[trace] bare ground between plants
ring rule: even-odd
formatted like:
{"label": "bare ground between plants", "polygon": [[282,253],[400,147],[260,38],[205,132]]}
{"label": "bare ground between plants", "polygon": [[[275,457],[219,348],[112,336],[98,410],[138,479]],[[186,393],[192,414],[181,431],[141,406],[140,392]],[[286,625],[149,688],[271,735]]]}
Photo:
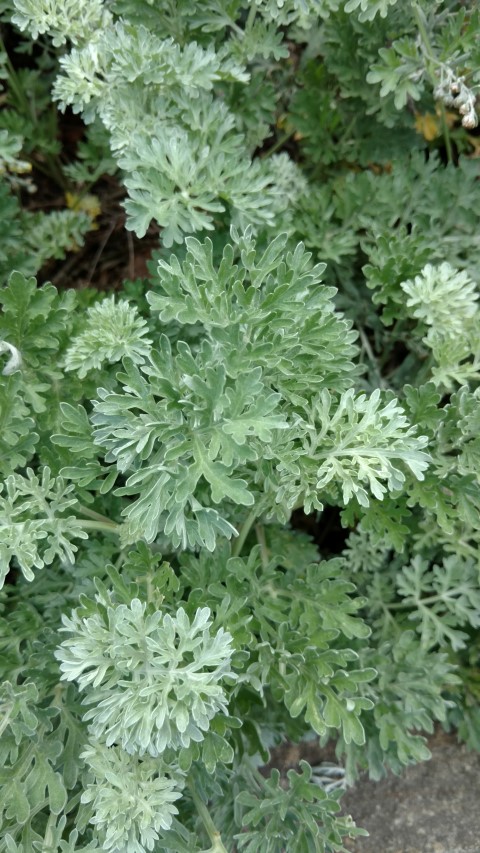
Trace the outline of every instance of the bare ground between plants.
{"label": "bare ground between plants", "polygon": [[459,744],[455,736],[439,731],[430,742],[432,757],[429,761],[407,768],[400,777],[390,776],[378,783],[364,778],[345,794],[342,803],[345,811],[351,814],[356,823],[369,831],[370,837],[355,840],[346,845],[352,853],[480,853],[480,755],[469,751],[464,745]]}
{"label": "bare ground between plants", "polygon": [[[480,754],[470,751],[452,735],[439,730],[428,740],[433,757],[428,761],[408,768],[398,777],[391,774],[379,782],[370,781],[365,774],[352,788],[347,790],[341,801],[344,812],[350,814],[358,825],[368,830],[369,837],[344,842],[350,853],[480,853]],[[331,750],[321,751],[312,744],[300,752],[293,747],[273,757],[272,763],[286,770],[298,763],[299,758],[305,758],[313,764],[334,760]]]}

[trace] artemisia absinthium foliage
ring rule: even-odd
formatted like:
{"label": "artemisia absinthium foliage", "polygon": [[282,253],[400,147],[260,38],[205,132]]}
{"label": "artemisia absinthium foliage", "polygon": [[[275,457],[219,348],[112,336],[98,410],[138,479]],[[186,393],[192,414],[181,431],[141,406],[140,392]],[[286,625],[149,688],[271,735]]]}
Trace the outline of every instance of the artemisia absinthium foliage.
{"label": "artemisia absinthium foliage", "polygon": [[[34,54],[27,68],[1,53],[6,102],[0,116],[1,358],[0,631],[0,853],[201,853],[339,853],[360,830],[339,811],[338,796],[306,762],[286,776],[259,773],[273,745],[317,734],[323,743],[333,740],[349,782],[365,767],[374,778],[429,757],[424,735],[436,722],[455,726],[471,745],[480,748],[478,698],[480,603],[479,567],[480,453],[479,175],[476,104],[480,73],[479,10],[454,0],[3,0],[1,14],[23,52]],[[112,284],[112,292],[58,290],[43,279],[42,264],[80,244],[92,221],[77,209],[34,214],[21,208],[19,193],[36,189],[28,175],[32,162],[62,174],[81,198],[106,171],[124,184],[127,228],[142,237],[154,221],[160,236],[148,278]],[[56,105],[81,115],[87,127],[75,162],[66,163],[54,134]],[[299,529],[300,510],[314,519],[321,547]],[[344,535],[328,533],[333,518]]]}

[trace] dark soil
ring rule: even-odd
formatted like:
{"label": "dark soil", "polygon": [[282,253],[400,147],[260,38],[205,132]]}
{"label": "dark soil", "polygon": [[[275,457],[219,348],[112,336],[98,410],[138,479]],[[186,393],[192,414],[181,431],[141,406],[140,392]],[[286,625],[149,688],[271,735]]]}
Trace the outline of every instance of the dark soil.
{"label": "dark soil", "polygon": [[[120,290],[126,279],[132,281],[149,275],[147,265],[153,250],[159,247],[159,229],[153,222],[145,237],[141,240],[125,228],[125,213],[122,203],[126,194],[116,179],[107,175],[100,179],[89,191],[98,198],[101,209],[94,228],[86,234],[84,244],[75,252],[71,252],[62,260],[52,260],[46,263],[37,276],[39,284],[49,281],[60,290],[67,288],[81,289],[90,288],[109,293]],[[66,207],[63,193],[35,173],[35,181],[39,192],[24,206],[28,209],[49,211]]]}

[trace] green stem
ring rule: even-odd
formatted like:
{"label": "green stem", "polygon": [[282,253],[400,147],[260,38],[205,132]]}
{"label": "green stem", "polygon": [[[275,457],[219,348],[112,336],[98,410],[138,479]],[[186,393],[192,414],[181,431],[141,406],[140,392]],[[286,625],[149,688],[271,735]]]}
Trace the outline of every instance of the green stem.
{"label": "green stem", "polygon": [[[9,56],[2,38],[0,36],[0,50],[5,54],[6,60],[6,66],[8,73],[8,85],[26,118],[30,118],[35,128],[39,126],[38,116],[34,104],[27,96]],[[45,154],[45,167],[35,159],[34,164],[41,172],[54,179],[62,189],[65,189],[66,183],[61,166],[61,163],[57,155]]]}
{"label": "green stem", "polygon": [[378,363],[367,336],[362,327],[358,327],[359,335],[364,349],[367,356],[371,363],[375,373],[376,373],[378,384],[384,390],[387,386],[382,376]]}
{"label": "green stem", "polygon": [[[428,61],[426,66],[428,74],[433,85],[435,84],[436,80],[433,66],[440,64],[435,56],[433,48],[427,31],[425,15],[416,1],[412,3],[412,8],[415,19],[422,41],[425,55]],[[442,101],[440,106],[441,112],[442,130],[444,138],[448,162],[453,162],[453,154],[450,134],[446,118],[446,112],[444,103]]]}
{"label": "green stem", "polygon": [[425,51],[430,61],[434,61],[434,54],[426,26],[426,20],[423,11],[415,0],[413,1],[412,7],[417,26],[421,36]]}
{"label": "green stem", "polygon": [[264,152],[260,155],[263,160],[271,156],[279,150],[295,133],[295,128],[289,132],[285,134],[276,141],[268,150]]}
{"label": "green stem", "polygon": [[46,828],[44,834],[44,841],[45,849],[47,849],[47,845],[51,847],[53,846],[53,832],[55,828],[56,824],[57,818],[55,814],[51,813],[48,818]]}
{"label": "green stem", "polygon": [[238,537],[232,549],[232,556],[237,557],[240,553],[247,537],[259,513],[259,509],[258,505],[254,505],[254,506],[240,529]]}
{"label": "green stem", "polygon": [[120,532],[120,526],[112,522],[93,521],[89,521],[79,520],[79,524],[80,524],[83,530],[102,531],[117,534]]}
{"label": "green stem", "polygon": [[196,809],[208,835],[212,845],[210,849],[204,853],[228,853],[222,842],[220,833],[215,826],[207,807],[198,794],[191,779],[187,783]]}
{"label": "green stem", "polygon": [[240,38],[244,38],[245,33],[244,32],[236,23],[235,21],[231,20],[229,23],[229,25],[232,29]]}
{"label": "green stem", "polygon": [[[433,594],[424,598],[423,598],[408,602],[399,602],[387,605],[389,610],[411,609],[413,606],[418,608],[444,600],[444,597],[440,594]],[[449,597],[456,593],[461,593],[462,589],[455,589],[449,590]]]}
{"label": "green stem", "polygon": [[77,507],[78,511],[84,515],[96,521],[100,521],[109,525],[115,524],[109,518],[87,507],[81,505]]}
{"label": "green stem", "polygon": [[245,26],[245,32],[252,27],[257,13],[257,7],[255,1],[251,0],[251,4],[249,12],[247,18]]}
{"label": "green stem", "polygon": [[19,81],[18,76],[14,68],[7,51],[3,40],[0,36],[0,50],[5,54],[6,60],[6,66],[8,73],[8,84],[15,96],[21,104],[24,111],[34,119],[36,118],[31,109],[31,105],[26,96],[23,88]]}
{"label": "green stem", "polygon": [[[0,736],[4,734],[3,733],[6,729],[9,724],[12,710],[13,710],[13,705],[11,705],[5,713],[3,718],[0,722]],[[0,711],[2,710],[0,707]]]}
{"label": "green stem", "polygon": [[450,135],[450,133],[447,122],[445,105],[442,100],[440,104],[441,117],[442,129],[444,139],[448,162],[451,163],[453,162],[453,153]]}
{"label": "green stem", "polygon": [[[44,155],[47,166],[46,172],[58,185],[64,192],[68,187],[68,183],[63,174],[60,160],[57,155]],[[38,168],[38,160],[34,160],[34,165]]]}
{"label": "green stem", "polygon": [[114,565],[116,570],[119,571],[125,561],[126,557],[125,550],[121,550],[119,555]]}
{"label": "green stem", "polygon": [[262,567],[267,569],[269,562],[269,552],[268,547],[266,542],[265,531],[264,526],[260,524],[255,525],[255,530],[258,542],[260,546]]}

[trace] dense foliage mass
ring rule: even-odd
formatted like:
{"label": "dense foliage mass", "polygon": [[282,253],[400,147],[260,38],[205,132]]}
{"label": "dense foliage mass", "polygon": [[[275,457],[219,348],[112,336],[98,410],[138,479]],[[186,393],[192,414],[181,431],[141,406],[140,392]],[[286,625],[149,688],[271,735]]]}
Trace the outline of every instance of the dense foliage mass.
{"label": "dense foliage mass", "polygon": [[[313,735],[334,743],[349,782],[364,768],[375,778],[429,757],[425,736],[438,721],[480,749],[480,309],[480,191],[475,102],[480,80],[480,15],[477,3],[446,0],[2,0],[0,151],[1,452],[0,537],[0,853],[201,853],[334,853],[361,830],[339,813],[338,796],[306,762],[285,777],[263,770],[273,746]],[[159,237],[148,277],[111,283],[110,291],[57,288],[45,281],[44,266],[78,247],[95,224],[95,185],[106,175],[123,189],[127,228],[141,238],[153,227]],[[80,115],[86,125],[72,159],[58,129],[64,110]],[[62,190],[63,210],[31,203],[40,173]],[[301,511],[315,521],[316,541],[306,531]]]}

